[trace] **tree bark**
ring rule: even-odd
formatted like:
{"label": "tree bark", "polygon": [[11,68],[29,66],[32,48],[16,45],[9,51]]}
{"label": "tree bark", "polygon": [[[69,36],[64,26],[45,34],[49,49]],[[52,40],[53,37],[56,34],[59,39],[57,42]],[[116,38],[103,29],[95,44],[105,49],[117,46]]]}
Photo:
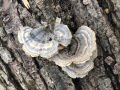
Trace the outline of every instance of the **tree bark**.
{"label": "tree bark", "polygon": [[[120,90],[120,1],[118,0],[29,0],[30,8],[28,9],[26,8],[21,0],[0,0],[0,70],[0,90]],[[21,45],[18,41],[17,36],[18,27],[21,25],[25,26],[29,26],[34,28],[38,26],[41,21],[46,21],[50,23],[55,20],[56,17],[61,17],[63,24],[67,24],[73,34],[74,34],[78,27],[82,25],[86,25],[93,29],[96,34],[96,38],[98,55],[94,62],[95,67],[86,77],[82,78],[73,79],[71,78],[57,66],[52,62],[40,57],[33,58],[26,55],[22,49]]]}

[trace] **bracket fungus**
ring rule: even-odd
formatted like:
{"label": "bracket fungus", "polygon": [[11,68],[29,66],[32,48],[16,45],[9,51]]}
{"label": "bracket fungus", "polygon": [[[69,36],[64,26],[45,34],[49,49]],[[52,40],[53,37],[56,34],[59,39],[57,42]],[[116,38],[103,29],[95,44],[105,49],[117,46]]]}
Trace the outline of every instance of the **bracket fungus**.
{"label": "bracket fungus", "polygon": [[72,42],[69,46],[62,50],[56,55],[53,57],[49,59],[53,61],[58,65],[58,66],[63,67],[71,65],[72,63],[77,64],[84,63],[89,60],[90,60],[90,58],[95,50],[97,49],[96,46],[96,39],[94,31],[92,31],[89,27],[85,26],[81,26],[76,32],[71,42]]}
{"label": "bracket fungus", "polygon": [[54,30],[54,34],[56,38],[59,43],[60,44],[65,47],[66,47],[71,43],[72,35],[67,25],[61,24],[60,25],[61,21],[61,18],[56,18],[56,20]]}
{"label": "bracket fungus", "polygon": [[62,67],[62,70],[66,72],[70,77],[75,78],[80,78],[78,77],[82,78],[85,77],[88,73],[90,71],[94,68],[94,61],[93,61],[97,56],[97,50],[95,50],[89,60],[84,63],[76,64],[72,64],[68,66],[64,67]]}
{"label": "bracket fungus", "polygon": [[66,72],[70,77],[75,78],[80,78],[78,77],[82,78],[86,76],[91,69],[93,69],[94,65],[93,61],[89,60],[91,61],[88,61],[82,64],[71,64],[70,66],[62,67],[62,70]]}
{"label": "bracket fungus", "polygon": [[55,64],[61,67],[63,71],[65,71],[70,77],[75,78],[81,77],[82,78],[86,76],[91,69],[93,69],[94,65],[93,61],[97,56],[97,54],[96,39],[94,31],[92,31],[89,27],[85,26],[80,26],[82,27],[79,27],[72,39],[71,44],[69,46],[62,50],[56,55],[49,59],[55,62]]}
{"label": "bracket fungus", "polygon": [[57,39],[60,44],[66,47],[67,46],[71,43],[72,34],[71,33],[68,27],[66,26],[68,25],[61,24],[57,24],[59,25],[55,25],[54,33]]}
{"label": "bracket fungus", "polygon": [[57,54],[59,49],[60,49],[60,44],[64,46],[65,47],[69,45],[71,41],[72,35],[68,27],[66,26],[68,25],[60,24],[61,20],[60,18],[56,18],[55,26],[53,31],[51,31],[49,27],[46,26],[48,25],[40,25],[39,28],[35,28],[35,29],[32,28],[27,26],[25,27],[20,27],[20,30],[18,32],[18,41],[23,44],[23,47],[22,47],[26,54],[31,56],[34,57],[40,56],[48,59],[49,58],[50,58]]}
{"label": "bracket fungus", "polygon": [[20,27],[20,31],[18,31],[18,41],[23,44],[23,47],[22,47],[26,54],[32,56],[32,57],[36,57],[40,55],[41,57],[48,58],[52,57],[54,54],[58,53],[58,43],[56,40],[55,42],[54,35],[47,30],[46,31],[46,27],[42,26],[38,27],[40,28],[33,29],[29,27],[25,26],[27,27]]}
{"label": "bracket fungus", "polygon": [[[60,66],[64,72],[65,71],[70,77],[75,78],[80,77],[82,78],[88,74],[88,73],[94,66],[93,60],[97,57],[97,50],[96,43],[96,39],[94,31],[90,28],[86,26],[83,26],[79,27],[75,34],[74,34],[72,38],[72,34],[67,26],[68,25],[60,24],[61,19],[56,19],[56,21],[53,32],[49,32],[51,31],[43,25],[38,28],[34,29],[27,26],[25,27],[20,27],[20,31],[18,31],[18,41],[24,45],[22,47],[26,54],[31,56],[34,57],[40,56],[46,58],[51,61],[54,61],[56,65]],[[66,48],[59,50],[59,46],[61,45]]]}

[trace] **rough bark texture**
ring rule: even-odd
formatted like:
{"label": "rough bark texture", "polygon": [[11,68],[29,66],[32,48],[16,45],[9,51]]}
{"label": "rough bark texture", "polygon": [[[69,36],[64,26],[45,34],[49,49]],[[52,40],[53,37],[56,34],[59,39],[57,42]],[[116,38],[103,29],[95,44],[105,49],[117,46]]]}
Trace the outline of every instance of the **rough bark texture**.
{"label": "rough bark texture", "polygon": [[[0,0],[0,90],[120,90],[120,34],[120,0],[29,0],[30,5],[30,9],[26,9],[21,0]],[[74,35],[74,33],[80,25],[86,25],[90,27],[94,30],[96,34],[97,40],[98,57],[94,60],[95,64],[94,68],[86,77],[82,78],[72,79],[65,74],[61,69],[52,62],[50,62],[40,57],[32,58],[26,55],[21,48],[21,46],[17,39],[17,33],[19,24],[20,25],[33,27],[37,27],[38,23],[41,23],[41,21],[46,21],[50,23],[57,17],[61,17],[63,23],[68,25]],[[3,1],[10,2],[3,5]]]}

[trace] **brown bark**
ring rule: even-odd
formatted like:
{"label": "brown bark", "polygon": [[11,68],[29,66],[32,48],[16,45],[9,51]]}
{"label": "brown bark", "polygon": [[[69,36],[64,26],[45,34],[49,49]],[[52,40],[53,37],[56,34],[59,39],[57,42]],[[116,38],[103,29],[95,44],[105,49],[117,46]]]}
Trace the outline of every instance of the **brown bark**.
{"label": "brown bark", "polygon": [[[120,90],[120,44],[120,1],[118,0],[29,0],[30,5],[30,9],[26,9],[21,0],[3,0],[10,3],[5,9],[6,4],[2,4],[2,0],[0,0],[0,14],[0,70],[0,90]],[[60,17],[62,20],[62,22],[68,25],[74,35],[74,33],[80,25],[86,25],[90,27],[95,31],[97,40],[98,57],[94,60],[95,66],[93,70],[89,72],[87,76],[81,79],[82,78],[73,79],[67,76],[67,74],[62,71],[60,67],[56,66],[54,63],[44,59],[40,57],[32,58],[26,55],[21,48],[21,44],[18,42],[17,37],[18,26],[22,25],[24,26],[37,27],[38,23],[41,23],[41,21],[46,21],[50,23],[57,17]]]}

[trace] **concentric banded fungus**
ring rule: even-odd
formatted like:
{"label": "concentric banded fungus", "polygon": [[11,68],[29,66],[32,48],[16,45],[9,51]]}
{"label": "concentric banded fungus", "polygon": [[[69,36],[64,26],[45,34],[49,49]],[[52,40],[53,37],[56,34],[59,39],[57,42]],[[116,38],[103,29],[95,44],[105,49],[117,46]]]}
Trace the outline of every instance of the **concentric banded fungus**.
{"label": "concentric banded fungus", "polygon": [[91,69],[93,69],[94,65],[93,61],[89,60],[91,61],[87,61],[86,63],[80,64],[72,64],[69,66],[63,67],[62,70],[66,72],[70,77],[75,78],[80,78],[78,77],[82,78],[86,76]]}
{"label": "concentric banded fungus", "polygon": [[95,50],[96,50],[96,41],[95,34],[89,27],[85,26],[81,26],[77,31],[75,34],[73,40],[72,38],[72,43],[66,48],[60,51],[59,54],[58,54],[53,57],[49,59],[52,60],[58,65],[62,67],[68,66],[73,63],[75,64],[79,64],[84,63],[89,60],[90,60],[90,58]]}
{"label": "concentric banded fungus", "polygon": [[23,49],[27,55],[29,55],[33,57],[39,56],[40,55],[41,57],[48,58],[52,57],[52,56],[58,52],[58,43],[59,42],[55,41],[54,36],[52,33],[48,32],[49,31],[45,29],[47,28],[43,26],[38,27],[40,28],[33,29],[29,27],[20,27],[20,31],[18,31],[18,41],[23,44]]}
{"label": "concentric banded fungus", "polygon": [[[74,78],[81,77],[81,78],[87,75],[90,70],[94,67],[93,61],[96,57],[97,56],[96,39],[95,34],[90,28],[86,26],[82,26],[79,28],[78,29],[73,37],[73,39],[71,33],[67,26],[63,24],[58,24],[60,23],[56,24],[55,25],[54,34],[53,34],[49,32],[48,31],[45,26],[40,26],[39,28],[33,29],[29,27],[21,27],[19,32],[18,30],[18,38],[19,42],[23,44],[23,50],[24,50],[26,54],[30,55],[33,57],[39,56],[47,58],[50,60],[55,62],[58,66],[62,67],[63,71],[65,71],[70,77]],[[66,47],[58,53],[58,48],[59,44],[60,44]],[[55,37],[56,35],[57,39],[56,41]],[[72,42],[71,44],[69,43]],[[69,45],[68,47],[66,46]],[[72,37],[72,41],[71,39]]]}
{"label": "concentric banded fungus", "polygon": [[54,33],[55,34],[58,41],[61,45],[65,46],[65,47],[69,45],[71,41],[72,35],[68,27],[66,26],[68,25],[61,24],[57,24],[56,26],[55,24]]}
{"label": "concentric banded fungus", "polygon": [[89,60],[89,61],[86,62],[81,64],[71,64],[70,66],[62,67],[62,70],[66,72],[70,77],[75,78],[80,78],[78,77],[82,78],[85,77],[88,73],[90,71],[94,68],[94,64],[93,60],[94,60],[96,56],[97,58],[97,50],[95,50]]}

